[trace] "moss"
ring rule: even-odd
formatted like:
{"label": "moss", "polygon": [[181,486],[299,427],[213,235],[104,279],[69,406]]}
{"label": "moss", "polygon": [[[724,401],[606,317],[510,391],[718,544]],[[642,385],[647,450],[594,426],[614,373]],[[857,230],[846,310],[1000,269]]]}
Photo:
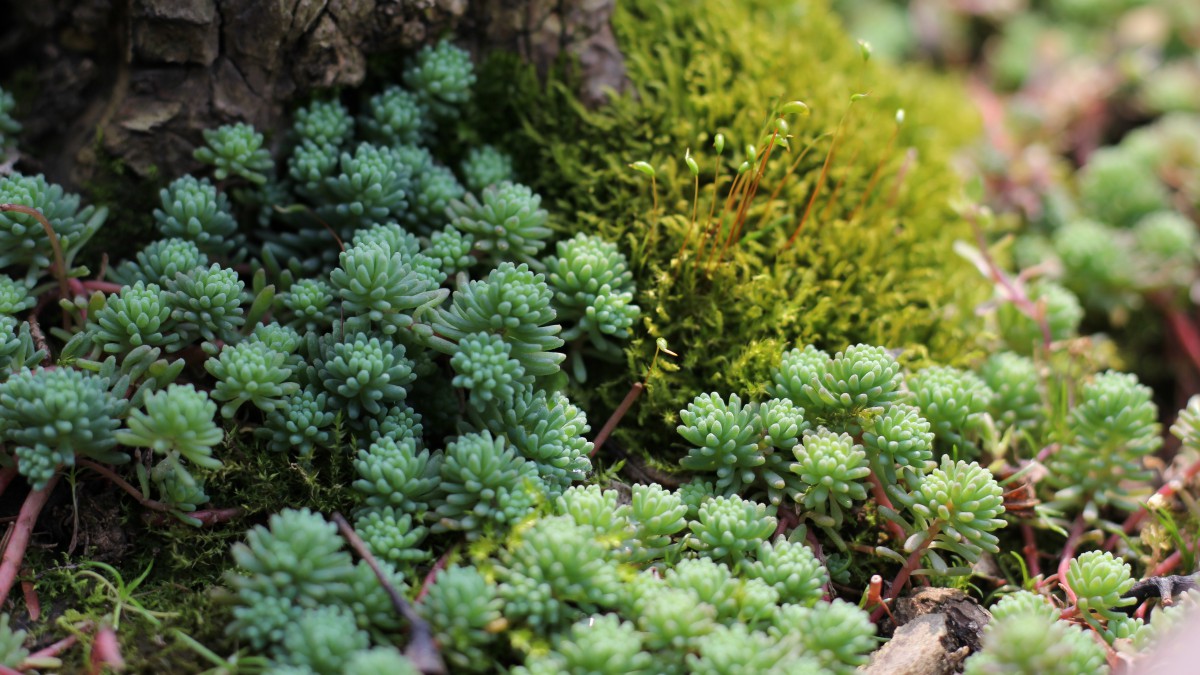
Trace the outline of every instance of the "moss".
{"label": "moss", "polygon": [[[673,429],[676,412],[702,390],[758,395],[767,370],[786,345],[811,342],[834,351],[859,341],[910,350],[917,357],[959,363],[973,350],[971,307],[987,293],[983,280],[950,250],[953,240],[971,238],[969,228],[949,207],[961,187],[949,164],[951,151],[973,137],[978,122],[956,84],[910,69],[902,72],[865,60],[822,2],[692,0],[674,3],[634,0],[619,3],[613,24],[636,90],[597,110],[587,110],[572,94],[575,79],[566,65],[543,86],[513,58],[495,57],[483,66],[481,98],[490,102],[487,119],[476,120],[484,137],[505,147],[518,161],[519,174],[545,197],[558,230],[596,232],[627,250],[637,279],[644,326],[625,352],[628,369],[582,394],[581,401],[598,415],[613,409],[632,383],[646,375],[660,336],[680,355],[676,369],[662,367],[649,374],[647,390],[617,435],[637,447],[662,448],[677,442]],[[744,234],[715,265],[695,253],[699,235],[691,235],[690,252],[676,259],[688,234],[693,184],[681,157],[688,147],[701,166],[701,214],[710,206],[713,133],[726,136],[721,195],[743,156],[736,148],[759,141],[775,106],[788,99],[804,99],[812,116],[791,118],[791,153],[776,151],[746,218]],[[791,247],[786,242],[801,220],[835,136],[838,150],[807,222]],[[799,150],[813,145],[767,214],[768,199]],[[659,211],[654,213],[649,180],[626,165],[644,160],[657,169]],[[907,112],[894,144],[890,141],[899,107]],[[851,104],[851,94],[868,92],[870,96]]]}
{"label": "moss", "polygon": [[81,253],[80,262],[87,265],[93,272],[98,271],[101,255],[105,254],[111,262],[129,259],[146,243],[158,238],[152,213],[160,205],[158,194],[168,181],[159,175],[156,167],[151,167],[149,178],[143,178],[128,170],[122,161],[101,148],[101,142],[98,137],[92,150],[95,154],[95,171],[83,185],[87,203],[109,208],[109,214],[104,226]]}

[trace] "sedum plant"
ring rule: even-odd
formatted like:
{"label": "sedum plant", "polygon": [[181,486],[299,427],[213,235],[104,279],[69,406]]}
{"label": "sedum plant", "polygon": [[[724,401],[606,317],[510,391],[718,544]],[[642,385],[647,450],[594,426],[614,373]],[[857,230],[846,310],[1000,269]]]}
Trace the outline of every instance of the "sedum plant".
{"label": "sedum plant", "polygon": [[553,231],[546,227],[548,212],[541,208],[541,198],[528,187],[517,183],[503,182],[486,187],[480,196],[469,193],[462,199],[451,203],[452,216],[451,223],[459,230],[474,237],[474,249],[485,261],[494,264],[505,260],[526,264],[539,270],[544,266],[536,258]]}
{"label": "sedum plant", "polygon": [[482,193],[485,188],[502,182],[514,180],[513,160],[511,156],[492,145],[484,145],[470,148],[460,167],[460,171],[467,188],[474,193]]}
{"label": "sedum plant", "polygon": [[237,234],[237,224],[225,193],[218,192],[215,186],[206,179],[198,180],[188,174],[174,181],[160,192],[161,208],[155,209],[154,216],[157,228],[162,236],[168,238],[179,238],[195,242],[198,248],[206,254],[218,258],[229,258],[239,245]]}
{"label": "sedum plant", "polygon": [[443,39],[435,45],[423,47],[407,66],[403,74],[403,81],[431,111],[437,118],[452,118],[456,116],[459,108],[470,99],[472,87],[476,78],[473,65],[467,52]]}
{"label": "sedum plant", "polygon": [[219,181],[224,181],[233,176],[238,176],[254,184],[261,185],[265,183],[274,165],[269,153],[264,147],[264,137],[250,125],[240,122],[235,124],[222,126],[217,129],[204,131],[205,145],[196,149],[194,155],[197,161],[214,166],[213,175]]}

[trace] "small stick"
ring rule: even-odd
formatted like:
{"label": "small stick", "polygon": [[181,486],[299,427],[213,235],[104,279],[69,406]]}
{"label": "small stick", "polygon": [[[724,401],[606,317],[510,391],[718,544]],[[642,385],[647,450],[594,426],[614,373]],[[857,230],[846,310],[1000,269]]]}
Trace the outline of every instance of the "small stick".
{"label": "small stick", "polygon": [[594,456],[600,450],[616,427],[645,388],[645,384],[641,382],[636,382],[631,387],[629,391],[598,433],[594,442],[593,448],[589,456]]}
{"label": "small stick", "polygon": [[6,601],[17,577],[36,522],[50,495],[61,477],[61,473],[55,473],[43,488],[30,492],[23,503],[0,563],[0,606]]}
{"label": "small stick", "polygon": [[457,545],[447,550],[435,563],[425,576],[423,581],[422,586],[415,599],[416,602],[420,602],[426,595],[439,574],[445,569],[451,556],[457,549]]}
{"label": "small stick", "polygon": [[380,567],[377,561],[362,540],[342,514],[335,512],[332,517],[340,532],[358,556],[371,568],[380,584],[384,587],[396,612],[409,622],[411,629],[411,638],[405,654],[416,666],[419,671],[426,675],[446,675],[446,667],[437,648],[430,625],[412,608],[410,603],[403,597]]}

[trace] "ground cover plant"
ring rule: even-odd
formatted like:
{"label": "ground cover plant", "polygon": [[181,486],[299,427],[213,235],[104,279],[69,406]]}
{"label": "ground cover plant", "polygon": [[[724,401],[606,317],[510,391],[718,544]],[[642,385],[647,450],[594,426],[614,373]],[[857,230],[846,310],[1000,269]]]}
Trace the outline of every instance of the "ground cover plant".
{"label": "ground cover plant", "polygon": [[[802,4],[803,39],[763,57],[771,1],[732,9],[703,1],[710,14],[631,2],[615,18],[639,92],[594,111],[578,105],[562,72],[539,85],[529,69],[501,55],[479,67],[448,39],[409,55],[379,90],[335,93],[303,103],[273,139],[243,122],[209,130],[195,153],[204,170],[169,181],[152,216],[157,235],[130,260],[81,265],[82,254],[102,242],[108,213],[38,176],[14,171],[0,177],[0,489],[15,514],[0,563],[0,664],[9,669],[310,673],[447,672],[853,672],[897,629],[898,600],[923,585],[954,587],[994,611],[966,672],[1100,672],[1153,651],[1195,603],[1195,453],[1200,453],[1200,398],[1191,398],[1170,426],[1154,392],[1120,367],[1107,341],[1081,332],[1085,306],[1070,289],[1098,288],[1083,262],[1057,282],[1008,271],[993,211],[964,199],[948,156],[972,131],[942,128],[958,89],[926,72],[899,74],[841,32],[821,4]],[[91,540],[87,512],[109,510],[138,540],[106,549]],[[767,81],[772,65],[817,62],[830,77],[788,70],[794,81]],[[75,519],[62,537],[38,536],[56,503]],[[0,94],[0,148],[20,130]],[[1174,469],[1155,463],[1165,437],[1184,447]],[[1182,234],[1178,223],[1154,226],[1160,253]],[[724,70],[730,61],[746,64],[735,83]],[[1059,235],[1063,251],[1089,237]]]}

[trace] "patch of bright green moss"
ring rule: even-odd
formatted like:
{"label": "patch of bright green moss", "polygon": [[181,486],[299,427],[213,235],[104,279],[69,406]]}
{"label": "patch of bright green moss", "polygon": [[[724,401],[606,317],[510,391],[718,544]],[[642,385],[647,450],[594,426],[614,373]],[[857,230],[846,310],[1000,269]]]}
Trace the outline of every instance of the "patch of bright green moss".
{"label": "patch of bright green moss", "polygon": [[[674,417],[698,393],[712,391],[762,395],[768,369],[787,345],[811,343],[836,351],[858,341],[906,350],[919,359],[959,362],[974,348],[972,306],[988,293],[983,279],[950,249],[956,239],[972,239],[969,227],[949,206],[962,188],[949,162],[953,151],[975,136],[977,118],[958,86],[925,73],[869,62],[822,2],[692,0],[672,3],[633,0],[618,3],[614,26],[634,89],[601,109],[588,110],[572,94],[575,80],[567,66],[542,87],[528,69],[509,58],[492,58],[481,74],[488,117],[478,122],[486,139],[504,144],[519,160],[522,177],[543,194],[560,230],[596,232],[623,245],[636,273],[644,326],[627,350],[627,369],[578,394],[598,422],[648,370],[660,336],[679,354],[672,367],[656,367],[647,380],[648,388],[617,435],[652,453],[677,442]],[[747,142],[764,146],[763,131],[781,102],[802,99],[812,112],[808,117],[789,116],[791,152],[775,150],[746,215],[742,237],[723,254],[696,253],[699,226],[689,235],[694,183],[682,159],[686,148],[698,160],[701,180],[700,221],[709,207],[714,166],[713,137],[718,131],[726,137],[718,214]],[[792,244],[786,244],[801,221],[835,137],[837,150],[811,212]],[[626,165],[644,160],[657,169],[659,211],[654,212],[649,179]],[[770,196],[802,148],[809,151],[767,211]],[[905,120],[892,142],[896,112],[903,108]],[[721,223],[727,229],[735,219],[731,212]],[[689,252],[677,256],[690,236]],[[870,94],[852,104],[852,94]]]}

